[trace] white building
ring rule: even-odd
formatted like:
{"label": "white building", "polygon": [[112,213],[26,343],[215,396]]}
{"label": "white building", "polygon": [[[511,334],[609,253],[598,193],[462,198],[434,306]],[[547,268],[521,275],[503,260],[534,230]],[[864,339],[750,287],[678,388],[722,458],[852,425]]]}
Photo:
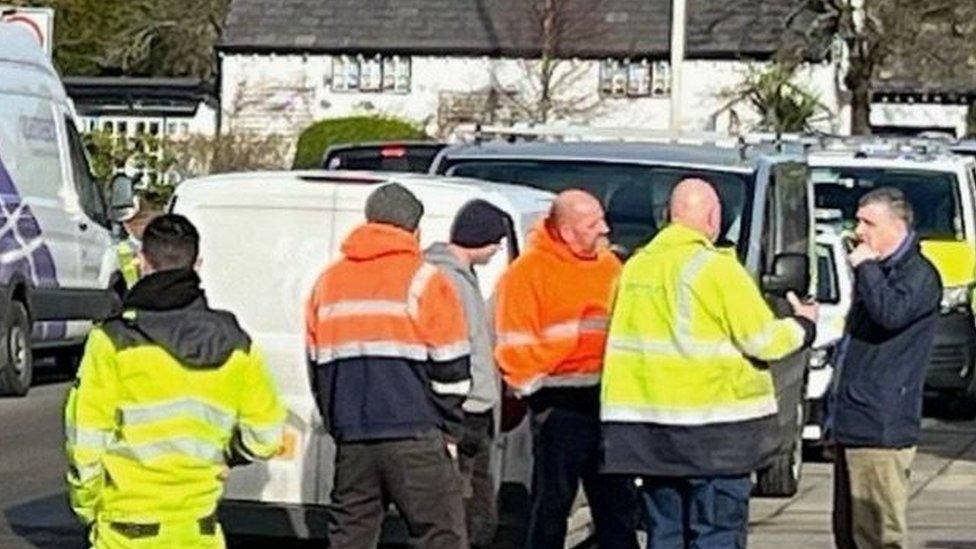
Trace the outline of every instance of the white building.
{"label": "white building", "polygon": [[[557,14],[552,24],[558,32],[542,33],[542,21],[529,7],[540,3],[526,0],[284,0],[271,7],[261,0],[234,0],[223,36],[218,46],[222,129],[295,135],[316,120],[365,113],[384,113],[417,121],[437,135],[462,122],[504,122],[527,118],[520,104],[539,105],[538,60],[544,51],[555,51],[560,60],[549,122],[565,121],[612,127],[725,131],[731,128],[746,128],[758,118],[748,104],[730,101],[730,91],[767,62],[794,31],[786,28],[791,16],[806,0],[770,0],[743,2],[720,0],[611,0],[567,2],[577,10]],[[797,81],[817,94],[825,109],[818,126],[825,131],[848,132],[849,118],[839,65],[829,60],[828,48],[822,48],[798,74]],[[880,127],[959,128],[958,108],[894,108],[888,103],[879,105],[872,121]],[[544,50],[546,34],[556,46]],[[672,19],[684,20],[685,25],[671,25]]]}

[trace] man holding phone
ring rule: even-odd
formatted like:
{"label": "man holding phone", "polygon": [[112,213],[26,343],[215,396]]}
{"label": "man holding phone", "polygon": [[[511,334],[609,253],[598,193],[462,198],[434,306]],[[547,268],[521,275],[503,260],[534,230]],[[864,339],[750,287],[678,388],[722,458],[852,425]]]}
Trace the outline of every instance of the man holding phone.
{"label": "man holding phone", "polygon": [[942,292],[939,275],[931,263],[922,256],[918,238],[913,229],[913,210],[900,189],[879,188],[864,195],[858,203],[856,233],[858,242],[848,258],[855,271],[854,299],[847,321],[846,334],[837,350],[835,382],[828,410],[828,436],[836,445],[834,507],[833,523],[837,548],[908,547],[906,508],[910,486],[909,473],[919,437],[924,379],[934,337]]}

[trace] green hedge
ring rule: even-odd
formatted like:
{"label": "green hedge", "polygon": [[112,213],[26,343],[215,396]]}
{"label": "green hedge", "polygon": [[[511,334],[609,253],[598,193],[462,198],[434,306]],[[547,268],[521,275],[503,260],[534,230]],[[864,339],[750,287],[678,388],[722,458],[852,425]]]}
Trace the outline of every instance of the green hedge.
{"label": "green hedge", "polygon": [[299,138],[293,166],[297,169],[302,169],[319,167],[325,150],[332,145],[347,143],[393,140],[421,140],[429,138],[419,126],[411,122],[387,116],[354,116],[321,120],[311,125],[302,132]]}

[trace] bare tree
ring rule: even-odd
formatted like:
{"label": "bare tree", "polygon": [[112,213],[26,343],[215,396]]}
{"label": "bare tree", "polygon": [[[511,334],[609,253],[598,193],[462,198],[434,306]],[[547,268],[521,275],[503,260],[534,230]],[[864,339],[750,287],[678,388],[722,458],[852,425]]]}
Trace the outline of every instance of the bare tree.
{"label": "bare tree", "polygon": [[[514,117],[536,123],[547,123],[553,118],[570,118],[589,115],[597,110],[602,100],[589,89],[581,89],[579,83],[592,75],[592,63],[572,58],[580,43],[598,41],[605,30],[603,18],[607,0],[519,0],[512,8],[513,24],[524,27],[528,21],[528,41],[538,54],[537,58],[519,60],[516,78],[504,74],[500,64],[492,71],[491,87],[492,99],[498,107],[510,111]],[[516,84],[508,84],[514,79]]]}

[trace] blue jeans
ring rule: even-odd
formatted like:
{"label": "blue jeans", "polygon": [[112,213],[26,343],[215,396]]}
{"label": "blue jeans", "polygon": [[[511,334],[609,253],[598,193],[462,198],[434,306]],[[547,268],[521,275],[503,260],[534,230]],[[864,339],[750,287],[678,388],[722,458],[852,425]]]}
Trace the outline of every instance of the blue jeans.
{"label": "blue jeans", "polygon": [[636,530],[637,503],[635,490],[631,478],[598,474],[601,457],[600,423],[596,415],[559,407],[552,407],[540,413],[533,413],[534,476],[529,527],[526,543],[528,549],[562,549],[565,545],[568,518],[581,482],[593,519],[597,544],[602,549],[637,549]]}
{"label": "blue jeans", "polygon": [[645,522],[648,532],[648,549],[742,549],[746,548],[750,496],[752,485],[749,475],[730,477],[705,477],[689,478],[667,477],[646,477],[640,493]]}

